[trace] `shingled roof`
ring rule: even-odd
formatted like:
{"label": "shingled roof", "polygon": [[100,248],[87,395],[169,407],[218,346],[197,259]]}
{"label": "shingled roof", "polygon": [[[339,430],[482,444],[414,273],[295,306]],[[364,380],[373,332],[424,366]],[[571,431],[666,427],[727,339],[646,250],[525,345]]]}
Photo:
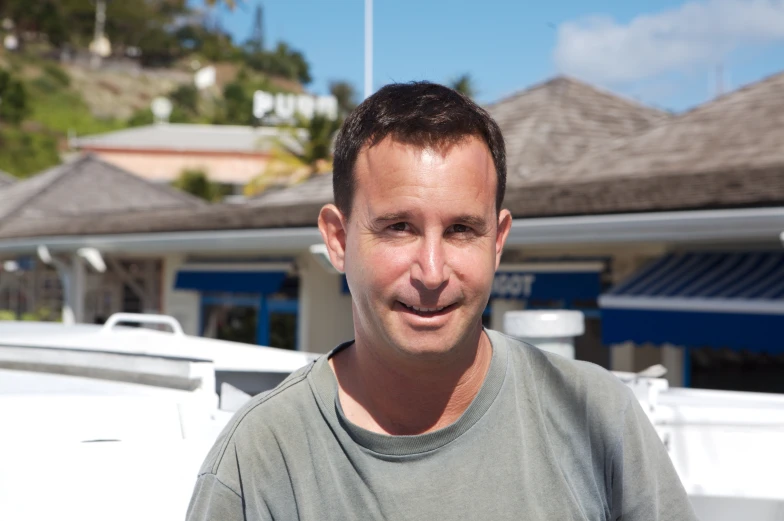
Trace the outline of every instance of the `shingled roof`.
{"label": "shingled roof", "polygon": [[84,217],[94,221],[97,215],[116,214],[132,211],[141,212],[175,208],[192,209],[207,206],[202,200],[163,184],[153,184],[89,154],[75,160],[53,168],[35,176],[0,189],[0,229],[7,229],[23,223],[48,222],[73,217]]}
{"label": "shingled roof", "polygon": [[507,200],[515,215],[529,216],[581,214],[773,205],[784,204],[784,76],[784,72],[725,95],[635,136],[617,140],[608,146],[588,153],[566,165],[546,169],[529,177],[526,183],[510,190]]}
{"label": "shingled roof", "polygon": [[316,175],[301,183],[284,188],[268,190],[253,198],[248,200],[246,205],[255,207],[262,206],[289,206],[301,204],[317,203],[322,204],[333,202],[332,172],[327,173]]}
{"label": "shingled roof", "polygon": [[[774,205],[784,204],[784,100],[784,73],[731,93],[680,116],[656,121],[656,110],[634,125],[652,125],[634,136],[614,139],[605,131],[603,144],[564,144],[556,157],[572,157],[566,162],[534,169],[510,182],[505,203],[516,217],[531,217]],[[216,205],[105,213],[99,220],[85,213],[66,219],[14,220],[14,225],[0,228],[0,238],[52,235],[137,233],[149,232],[314,226],[321,205],[332,200],[330,173],[289,188],[268,192],[242,205]],[[525,140],[525,126],[565,118],[567,113],[578,119],[571,109],[556,115],[540,112],[541,119],[530,119],[515,136],[507,134],[507,141]],[[527,134],[536,144],[510,148],[510,152],[521,157],[545,157],[533,152],[546,144],[529,129]],[[514,124],[512,114],[527,104],[513,98],[497,103],[511,103],[506,116],[496,115],[507,127]],[[599,110],[593,108],[594,128],[627,128],[616,118],[609,117],[604,127],[600,123]],[[554,124],[542,126],[552,142],[559,142]],[[561,89],[567,93],[578,82],[560,79],[549,83],[567,85]],[[4,206],[3,197],[7,189],[0,189],[0,216]],[[589,150],[578,158],[578,146],[584,146]],[[539,92],[540,102],[549,97]],[[591,110],[587,101],[584,110]]]}
{"label": "shingled roof", "polygon": [[571,78],[561,76],[515,94],[486,107],[501,128],[504,135],[507,149],[508,181],[510,186],[538,175],[553,165],[573,162],[592,148],[606,145],[618,138],[632,136],[668,120],[672,115],[599,89]]}
{"label": "shingled roof", "polygon": [[0,188],[16,183],[19,179],[12,175],[4,171],[0,170]]}

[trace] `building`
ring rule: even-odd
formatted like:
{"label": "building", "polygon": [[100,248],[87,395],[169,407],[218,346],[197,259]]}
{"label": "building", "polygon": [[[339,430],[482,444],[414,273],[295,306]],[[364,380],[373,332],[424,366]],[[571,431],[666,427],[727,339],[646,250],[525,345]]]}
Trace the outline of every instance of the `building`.
{"label": "building", "polygon": [[[506,204],[515,220],[486,313],[486,324],[498,329],[505,311],[527,308],[569,308],[582,310],[588,318],[588,331],[577,343],[577,356],[617,370],[637,371],[656,363],[665,364],[672,384],[757,390],[778,390],[784,346],[776,334],[784,322],[784,308],[778,288],[784,287],[784,275],[779,236],[784,227],[784,139],[784,100],[776,94],[784,87],[784,73],[734,92],[676,117],[616,97],[571,79],[557,78],[487,107],[505,131],[509,153],[509,179]],[[0,225],[0,255],[10,259],[33,254],[41,246],[71,262],[79,262],[79,249],[92,246],[108,257],[152,258],[160,260],[160,311],[178,316],[187,332],[323,352],[352,335],[351,301],[342,276],[333,270],[324,256],[315,223],[320,207],[332,198],[329,173],[292,187],[268,192],[241,205],[175,205],[102,213],[100,217],[77,213],[58,219],[19,219]],[[756,372],[751,379],[743,372],[751,366]]]}
{"label": "building", "polygon": [[[78,321],[95,322],[104,319],[114,312],[159,310],[161,305],[160,258],[134,254],[118,256],[105,255],[106,274],[87,268],[85,260],[75,251],[71,258],[55,256],[55,262],[50,267],[40,261],[36,248],[20,254],[4,264],[0,279],[0,309],[10,310],[18,314],[31,313],[43,319],[59,316],[59,310],[65,301]],[[93,222],[100,221],[106,214],[120,214],[130,218],[152,211],[193,210],[207,205],[203,201],[168,186],[151,183],[96,158],[88,155],[0,189],[0,229],[10,230],[18,226],[37,226],[66,221],[77,216]],[[68,287],[73,294],[81,293],[83,298],[75,300],[64,298],[64,287]],[[101,247],[93,244],[82,247]]]}
{"label": "building", "polygon": [[241,193],[241,188],[253,178],[263,172],[276,146],[283,145],[290,149],[299,150],[299,143],[290,132],[273,127],[254,127],[219,125],[205,125],[160,123],[151,125],[73,139],[71,145],[76,149],[93,154],[105,161],[153,182],[172,182],[185,170],[201,170],[214,182],[234,187],[236,193]]}

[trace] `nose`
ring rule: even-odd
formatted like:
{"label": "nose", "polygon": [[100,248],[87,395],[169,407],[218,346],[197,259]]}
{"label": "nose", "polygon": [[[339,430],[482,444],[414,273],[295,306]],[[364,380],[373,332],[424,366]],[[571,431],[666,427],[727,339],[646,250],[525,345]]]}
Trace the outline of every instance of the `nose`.
{"label": "nose", "polygon": [[426,236],[421,239],[418,249],[416,257],[412,265],[411,272],[412,279],[420,284],[429,290],[437,290],[449,279],[449,269],[447,265],[444,247],[442,243],[441,237],[436,235],[431,237]]}

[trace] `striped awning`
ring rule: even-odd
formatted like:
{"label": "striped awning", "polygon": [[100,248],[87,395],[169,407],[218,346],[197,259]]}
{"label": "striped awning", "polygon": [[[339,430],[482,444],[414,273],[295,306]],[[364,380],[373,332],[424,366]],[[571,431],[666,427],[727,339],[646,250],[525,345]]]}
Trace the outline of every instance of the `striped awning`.
{"label": "striped awning", "polygon": [[723,347],[773,352],[784,352],[784,251],[722,253],[716,252],[674,253],[661,257],[600,297],[599,304],[602,309],[604,342],[608,344],[625,342]]}

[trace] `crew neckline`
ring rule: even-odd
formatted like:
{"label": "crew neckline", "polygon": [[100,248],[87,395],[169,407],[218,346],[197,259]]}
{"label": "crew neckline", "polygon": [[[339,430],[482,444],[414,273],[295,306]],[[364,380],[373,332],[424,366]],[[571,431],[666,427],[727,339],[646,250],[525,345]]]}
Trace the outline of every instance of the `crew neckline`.
{"label": "crew neckline", "polygon": [[452,424],[432,432],[414,435],[391,435],[376,433],[358,426],[346,418],[339,400],[337,379],[328,361],[332,355],[353,344],[353,340],[339,345],[327,355],[319,358],[309,376],[311,384],[319,398],[319,406],[329,421],[349,435],[356,443],[369,450],[383,455],[398,456],[414,455],[435,450],[452,442],[466,432],[484,416],[498,395],[506,375],[508,362],[508,348],[502,336],[495,331],[484,329],[490,341],[492,352],[489,368],[479,391],[463,414]]}

